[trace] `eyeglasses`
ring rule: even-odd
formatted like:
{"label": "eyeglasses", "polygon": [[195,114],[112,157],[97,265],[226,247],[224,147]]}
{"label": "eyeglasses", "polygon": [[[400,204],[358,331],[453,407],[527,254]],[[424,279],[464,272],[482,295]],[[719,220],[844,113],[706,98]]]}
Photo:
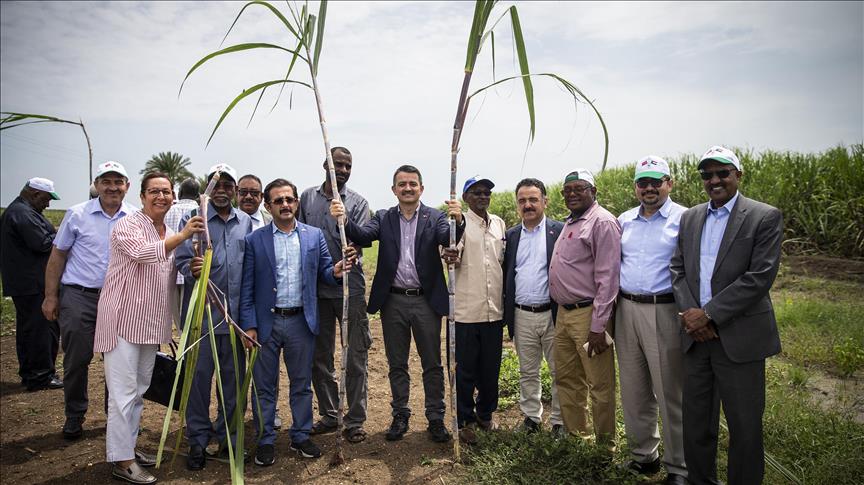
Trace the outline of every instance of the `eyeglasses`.
{"label": "eyeglasses", "polygon": [[562,194],[566,196],[567,195],[584,193],[592,187],[591,185],[586,185],[581,187],[577,186],[578,187],[564,187],[562,190]]}
{"label": "eyeglasses", "polygon": [[148,189],[146,192],[147,195],[153,197],[158,198],[160,195],[166,198],[172,197],[173,193],[171,190],[165,189],[161,190],[159,189]]}
{"label": "eyeglasses", "polygon": [[646,189],[649,185],[654,188],[658,188],[662,186],[666,179],[643,178],[636,181],[636,185],[641,189]]}
{"label": "eyeglasses", "polygon": [[278,197],[280,198],[273,199],[271,203],[272,205],[279,206],[286,204],[291,205],[299,200],[293,197]]}
{"label": "eyeglasses", "polygon": [[477,197],[490,197],[491,195],[491,191],[487,190],[474,190],[466,192]]}
{"label": "eyeglasses", "polygon": [[730,175],[731,171],[728,169],[721,169],[714,171],[700,171],[700,175],[703,180],[707,181],[712,179],[715,174],[719,179],[725,179]]}
{"label": "eyeglasses", "polygon": [[245,189],[240,189],[237,193],[242,197],[248,196],[257,197],[261,196],[261,191],[255,190]]}

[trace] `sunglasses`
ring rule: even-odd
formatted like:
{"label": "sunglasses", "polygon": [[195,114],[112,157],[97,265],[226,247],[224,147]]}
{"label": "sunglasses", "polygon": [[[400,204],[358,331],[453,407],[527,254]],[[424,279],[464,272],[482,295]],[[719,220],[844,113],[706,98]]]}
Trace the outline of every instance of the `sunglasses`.
{"label": "sunglasses", "polygon": [[472,190],[474,191],[469,191],[466,193],[479,197],[490,197],[491,195],[491,191],[487,190]]}
{"label": "sunglasses", "polygon": [[731,171],[728,169],[720,169],[722,170],[710,171],[704,171],[700,170],[700,175],[703,180],[707,181],[712,179],[715,174],[719,179],[725,179],[730,175]]}
{"label": "sunglasses", "polygon": [[276,206],[280,206],[286,204],[291,205],[295,203],[298,199],[289,196],[287,197],[280,197],[272,200],[271,204]]}
{"label": "sunglasses", "polygon": [[637,188],[644,189],[650,186],[656,189],[662,186],[666,179],[643,178],[636,181]]}
{"label": "sunglasses", "polygon": [[250,196],[257,197],[261,195],[261,191],[256,190],[244,189],[240,189],[238,192],[241,197]]}

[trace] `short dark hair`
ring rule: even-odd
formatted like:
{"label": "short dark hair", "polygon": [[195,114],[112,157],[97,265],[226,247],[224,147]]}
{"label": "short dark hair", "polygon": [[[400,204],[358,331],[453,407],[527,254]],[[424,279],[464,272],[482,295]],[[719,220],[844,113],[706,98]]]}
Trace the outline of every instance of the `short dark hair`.
{"label": "short dark hair", "polygon": [[350,156],[352,155],[350,151],[346,148],[341,146],[331,147],[331,156],[335,156],[337,152],[342,152]]}
{"label": "short dark hair", "polygon": [[517,184],[515,190],[515,194],[519,195],[518,194],[519,189],[523,187],[536,187],[540,189],[542,195],[545,197],[547,194],[546,188],[543,182],[538,179],[534,178],[524,178]]}
{"label": "short dark hair", "polygon": [[199,181],[194,178],[187,178],[180,183],[179,190],[179,199],[184,199],[197,200],[201,191]]}
{"label": "short dark hair", "polygon": [[247,174],[242,176],[241,176],[237,183],[239,186],[239,183],[243,181],[245,179],[252,179],[256,181],[261,188],[263,185],[260,179],[260,178],[253,174]]}
{"label": "short dark hair", "polygon": [[296,186],[291,182],[282,178],[278,178],[268,183],[263,192],[264,200],[268,205],[271,201],[270,193],[272,189],[277,188],[289,186],[293,189],[295,199],[299,197]]}
{"label": "short dark hair", "polygon": [[415,167],[411,165],[406,164],[401,166],[394,172],[393,179],[393,186],[395,186],[396,181],[396,177],[400,172],[407,173],[412,173],[417,174],[420,183],[422,186],[422,176],[419,170]]}
{"label": "short dark hair", "polygon": [[172,195],[173,193],[173,182],[168,175],[162,172],[155,171],[146,174],[142,179],[141,184],[141,195],[144,195],[145,192],[150,180],[157,178],[162,178],[167,179],[172,187]]}

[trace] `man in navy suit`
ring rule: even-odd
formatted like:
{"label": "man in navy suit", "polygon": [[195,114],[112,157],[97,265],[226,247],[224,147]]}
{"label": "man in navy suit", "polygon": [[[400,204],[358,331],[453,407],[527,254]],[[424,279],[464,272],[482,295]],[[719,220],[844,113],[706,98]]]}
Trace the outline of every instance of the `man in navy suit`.
{"label": "man in navy suit", "polygon": [[[361,227],[350,220],[346,221],[346,232],[349,239],[362,247],[369,247],[374,240],[379,240],[379,256],[367,311],[372,314],[380,310],[385,348],[388,361],[393,421],[386,435],[388,441],[400,440],[407,431],[411,411],[408,405],[410,382],[408,371],[408,357],[412,333],[422,365],[426,415],[430,440],[437,442],[446,442],[452,439],[443,422],[445,411],[443,370],[440,349],[441,318],[448,313],[448,294],[444,279],[439,247],[449,245],[449,226],[445,213],[419,203],[423,191],[422,178],[418,169],[410,165],[402,165],[394,173],[392,190],[399,202],[397,206],[377,212],[369,222]],[[457,222],[456,241],[460,239],[465,227],[459,201],[447,201],[448,212]],[[331,205],[331,215],[338,218],[346,214],[343,205],[334,200]]]}
{"label": "man in navy suit", "polygon": [[504,260],[504,318],[510,337],[514,340],[520,365],[520,408],[524,416],[523,427],[530,432],[539,430],[542,419],[540,368],[544,355],[552,375],[552,406],[550,418],[553,433],[559,434],[564,431],[554,380],[555,370],[553,354],[555,328],[553,322],[558,307],[550,298],[548,284],[548,270],[555,243],[563,227],[563,223],[544,217],[547,203],[546,188],[542,181],[528,177],[518,183],[515,190],[517,207],[522,222],[507,230]]}
{"label": "man in navy suit", "polygon": [[290,432],[291,448],[304,458],[318,458],[321,450],[308,438],[313,422],[311,379],[315,337],[319,333],[317,303],[317,284],[319,280],[335,286],[345,270],[349,270],[355,251],[349,247],[345,252],[349,262],[341,261],[333,265],[322,230],[295,221],[299,203],[296,186],[285,179],[276,179],[264,189],[265,206],[272,215],[272,222],[247,235],[240,303],[241,327],[253,338],[262,343],[261,351],[253,371],[259,405],[252,406],[256,424],[263,422],[263,433],[259,440],[255,463],[261,466],[270,466],[275,462],[274,442],[275,438],[274,423],[279,352],[282,348],[290,385],[290,404],[293,420]]}

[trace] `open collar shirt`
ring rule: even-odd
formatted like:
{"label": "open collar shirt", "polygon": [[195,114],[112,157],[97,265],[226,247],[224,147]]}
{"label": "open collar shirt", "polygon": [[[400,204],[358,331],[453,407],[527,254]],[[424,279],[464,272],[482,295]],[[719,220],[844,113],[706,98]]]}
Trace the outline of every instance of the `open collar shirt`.
{"label": "open collar shirt", "polygon": [[396,273],[393,282],[393,286],[400,288],[409,289],[421,288],[419,276],[416,269],[415,258],[415,240],[420,209],[419,204],[413,215],[410,219],[406,219],[399,208],[400,238],[400,254]]}
{"label": "open collar shirt", "polygon": [[546,232],[546,218],[545,216],[535,228],[529,230],[522,224],[520,237],[516,255],[515,268],[515,303],[522,305],[542,306],[550,302],[548,279]]}
{"label": "open collar shirt", "polygon": [[291,231],[285,232],[278,228],[274,222],[272,226],[276,264],[276,285],[277,291],[276,295],[275,306],[281,308],[294,308],[302,306],[301,252],[299,234],[296,223]]}
{"label": "open collar shirt", "polygon": [[646,219],[642,214],[641,205],[625,212],[618,218],[622,228],[620,286],[621,291],[635,295],[657,295],[671,293],[671,273],[669,268],[672,255],[676,249],[681,216],[686,209],[668,198],[659,210]]}
{"label": "open collar shirt", "polygon": [[703,228],[700,244],[700,304],[703,308],[713,297],[711,282],[719,248],[732,211],[738,199],[739,191],[720,208],[713,208],[710,201],[707,206],[707,214]]}
{"label": "open collar shirt", "polygon": [[550,296],[560,305],[571,304],[593,298],[593,308],[590,328],[592,332],[599,333],[604,331],[611,317],[613,306],[619,290],[621,230],[617,219],[595,201],[579,218],[568,217],[554,248],[549,271]]}
{"label": "open collar shirt", "polygon": [[109,242],[114,225],[122,218],[134,212],[136,208],[124,202],[113,216],[107,215],[103,210],[98,197],[68,208],[54,241],[54,245],[60,250],[68,251],[65,268],[60,282],[65,285],[78,285],[89,288],[102,288],[110,257]]}
{"label": "open collar shirt", "polygon": [[465,214],[466,222],[463,236],[457,248],[460,253],[460,262],[456,270],[456,294],[455,321],[463,323],[497,322],[503,320],[503,273],[502,264],[504,256],[504,242],[506,225],[501,218],[489,213],[487,221],[469,209]]}

